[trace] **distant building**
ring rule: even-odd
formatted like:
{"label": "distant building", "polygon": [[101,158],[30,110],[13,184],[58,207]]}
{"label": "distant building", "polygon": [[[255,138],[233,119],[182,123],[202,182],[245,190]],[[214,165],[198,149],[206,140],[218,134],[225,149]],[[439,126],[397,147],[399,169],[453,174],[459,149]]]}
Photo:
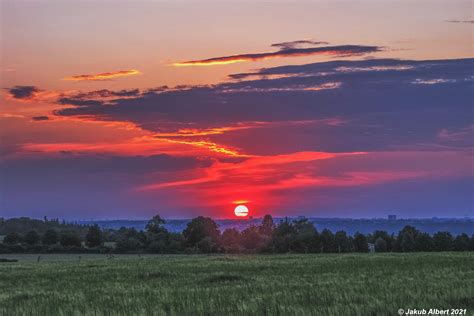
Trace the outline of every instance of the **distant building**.
{"label": "distant building", "polygon": [[388,220],[393,221],[397,219],[397,216],[395,215],[388,215]]}

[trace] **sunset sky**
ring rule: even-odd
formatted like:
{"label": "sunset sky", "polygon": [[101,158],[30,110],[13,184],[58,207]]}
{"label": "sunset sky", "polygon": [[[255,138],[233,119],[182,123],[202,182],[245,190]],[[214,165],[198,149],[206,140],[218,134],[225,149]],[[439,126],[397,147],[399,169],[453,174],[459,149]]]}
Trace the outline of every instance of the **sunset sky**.
{"label": "sunset sky", "polygon": [[381,217],[394,213],[402,217],[443,217],[474,216],[473,201],[474,88],[473,11],[472,1],[190,1],[0,1],[0,217],[57,217],[69,219],[147,218],[156,213],[168,218],[188,218],[199,215],[232,219],[235,204],[246,204],[254,218],[269,213],[276,216]]}

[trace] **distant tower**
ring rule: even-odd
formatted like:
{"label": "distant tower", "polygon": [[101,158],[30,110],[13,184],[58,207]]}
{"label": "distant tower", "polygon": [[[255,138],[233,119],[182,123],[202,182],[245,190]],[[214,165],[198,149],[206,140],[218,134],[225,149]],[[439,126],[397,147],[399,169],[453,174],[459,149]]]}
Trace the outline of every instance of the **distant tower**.
{"label": "distant tower", "polygon": [[395,215],[388,215],[388,220],[393,221],[395,221],[397,218],[397,216]]}

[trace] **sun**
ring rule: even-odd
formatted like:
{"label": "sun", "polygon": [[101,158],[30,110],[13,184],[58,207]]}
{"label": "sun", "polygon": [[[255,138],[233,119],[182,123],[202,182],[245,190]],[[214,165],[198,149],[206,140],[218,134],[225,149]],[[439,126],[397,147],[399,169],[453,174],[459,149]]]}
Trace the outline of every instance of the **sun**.
{"label": "sun", "polygon": [[237,205],[234,210],[234,214],[238,217],[245,217],[247,216],[249,212],[248,208],[244,205]]}

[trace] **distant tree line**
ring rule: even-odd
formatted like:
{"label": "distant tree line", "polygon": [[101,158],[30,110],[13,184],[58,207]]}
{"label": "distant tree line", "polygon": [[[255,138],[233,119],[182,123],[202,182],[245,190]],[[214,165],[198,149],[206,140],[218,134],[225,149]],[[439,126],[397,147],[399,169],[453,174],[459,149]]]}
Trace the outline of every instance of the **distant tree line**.
{"label": "distant tree line", "polygon": [[191,254],[198,253],[329,253],[368,252],[372,246],[376,252],[459,251],[474,251],[474,235],[470,237],[466,234],[461,234],[454,237],[448,232],[439,232],[432,235],[421,232],[412,226],[406,226],[397,234],[390,234],[385,231],[376,231],[370,234],[357,233],[350,237],[345,231],[330,232],[327,228],[319,232],[312,223],[306,219],[292,220],[285,220],[275,224],[271,215],[265,215],[260,225],[252,225],[242,231],[232,228],[220,232],[217,225],[211,218],[200,216],[192,219],[182,233],[169,232],[164,226],[165,221],[157,214],[147,224],[144,231],[123,227],[117,230],[103,230],[97,225],[88,226],[61,224],[57,223],[42,231],[31,230],[22,234],[14,231],[8,232],[0,245],[0,253],[47,252],[54,253],[58,252],[141,253],[160,253],[164,254],[183,253]]}

